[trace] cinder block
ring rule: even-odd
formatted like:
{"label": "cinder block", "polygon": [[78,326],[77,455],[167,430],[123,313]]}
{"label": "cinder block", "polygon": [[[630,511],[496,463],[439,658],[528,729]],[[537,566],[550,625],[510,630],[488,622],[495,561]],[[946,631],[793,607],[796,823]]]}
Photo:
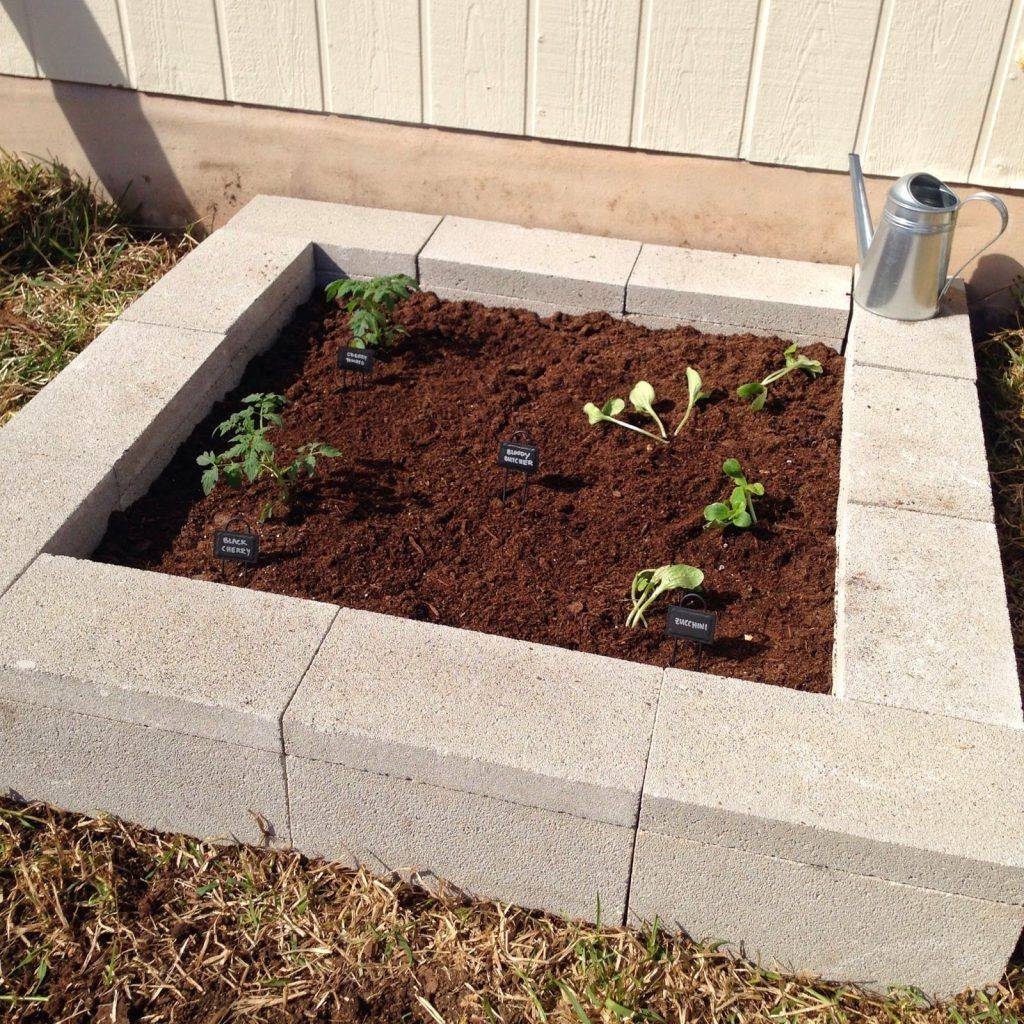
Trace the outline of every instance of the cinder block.
{"label": "cinder block", "polygon": [[641,247],[635,242],[456,217],[445,217],[419,256],[420,282],[424,290],[452,289],[457,291],[530,300],[563,309],[603,310],[623,314],[626,283]]}
{"label": "cinder block", "polygon": [[541,317],[546,317],[559,313],[574,315],[581,315],[593,311],[593,309],[564,303],[556,304],[538,301],[533,299],[480,293],[452,288],[435,287],[428,289],[442,299],[450,301],[472,301],[491,308],[524,309],[535,313]]}
{"label": "cinder block", "polygon": [[906,322],[881,317],[853,304],[846,354],[848,364],[869,366],[942,375],[972,381],[976,380],[976,366],[969,315],[963,282],[957,279],[950,287],[944,299],[938,316],[930,320]]}
{"label": "cinder block", "polygon": [[986,454],[976,387],[969,381],[927,374],[898,371],[861,365],[847,368],[844,380],[842,445],[840,460],[840,500],[988,522],[994,521]]}
{"label": "cinder block", "polygon": [[86,459],[63,459],[23,452],[5,442],[6,426],[0,430],[0,475],[5,483],[0,501],[0,594],[7,590],[41,551],[81,556],[90,553],[104,534],[110,512],[118,505],[118,490],[113,471],[102,462]]}
{"label": "cinder block", "polygon": [[[741,336],[753,333],[752,329],[741,325],[716,323],[712,321],[687,320],[650,314],[629,314],[624,319],[652,330],[667,330],[690,327],[709,335],[732,336]],[[843,339],[826,336],[817,336],[775,331],[772,335],[787,343],[795,343],[801,347],[819,342],[840,352]]]}
{"label": "cinder block", "polygon": [[892,985],[913,986],[933,995],[951,995],[968,987],[981,987],[999,981],[1024,923],[1024,910],[1018,906],[963,897],[716,846],[711,846],[640,830],[638,835],[630,893],[630,923],[658,920],[662,926],[682,930],[699,940],[726,940],[728,948],[767,966],[788,972],[805,971],[883,991]]}
{"label": "cinder block", "polygon": [[317,277],[325,283],[338,277],[372,277],[402,273],[417,278],[417,256],[442,219],[437,215],[355,206],[269,195],[258,195],[247,204],[225,225],[229,231],[243,231],[313,242]]}
{"label": "cinder block", "polygon": [[[28,800],[41,800],[62,808],[88,814],[104,812],[154,829],[260,845],[286,843],[289,839],[283,759],[280,753],[246,745],[227,743],[156,727],[80,713],[53,705],[41,706],[0,699],[0,791]],[[266,839],[260,826],[260,817],[271,833]]]}
{"label": "cinder block", "polygon": [[113,467],[122,498],[144,492],[211,405],[210,380],[224,376],[234,364],[226,352],[225,335],[118,320],[103,333],[4,427],[0,437],[0,450],[38,454],[67,459],[81,455]]}
{"label": "cinder block", "polygon": [[1021,728],[1022,724],[1021,695],[995,527],[991,524],[849,504],[841,509],[838,536],[839,553],[834,684],[835,696]]}
{"label": "cinder block", "polygon": [[337,612],[334,606],[235,587],[92,562],[42,555],[0,601],[0,698],[282,753],[281,716]]}
{"label": "cinder block", "polygon": [[626,313],[669,317],[695,322],[738,325],[762,334],[784,332],[822,338],[844,339],[851,308],[852,270],[848,267],[655,245],[645,243],[628,282]]}
{"label": "cinder block", "polygon": [[308,239],[277,237],[248,232],[221,230],[211,235],[130,306],[122,316],[123,320],[226,334],[230,343],[256,334],[267,317],[281,306],[285,299],[296,293],[310,294],[314,285],[312,245]]}
{"label": "cinder block", "polygon": [[369,612],[342,609],[284,716],[286,752],[294,755],[628,827],[634,826],[662,672],[654,667]]}
{"label": "cinder block", "polygon": [[[435,889],[440,879],[468,893],[593,921],[600,897],[602,921],[617,923],[623,921],[634,833],[633,829],[407,780],[344,768],[336,764],[288,756],[287,765],[294,846],[306,853],[366,866],[376,872],[397,872]],[[422,707],[411,700],[404,710],[413,717]]]}
{"label": "cinder block", "polygon": [[640,828],[714,846],[723,846],[984,900],[1024,904],[1024,807],[1019,798],[1019,780],[1024,770],[1024,732],[1016,730],[677,670],[666,671],[644,788]]}

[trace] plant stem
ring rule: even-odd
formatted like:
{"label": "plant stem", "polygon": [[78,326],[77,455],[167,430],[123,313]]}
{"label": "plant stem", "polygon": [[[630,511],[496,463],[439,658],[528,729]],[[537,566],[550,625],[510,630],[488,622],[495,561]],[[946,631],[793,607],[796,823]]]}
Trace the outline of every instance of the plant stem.
{"label": "plant stem", "polygon": [[656,441],[668,444],[667,438],[660,437],[648,431],[623,421],[610,417],[605,417],[606,421],[616,424],[625,428],[647,436]]}

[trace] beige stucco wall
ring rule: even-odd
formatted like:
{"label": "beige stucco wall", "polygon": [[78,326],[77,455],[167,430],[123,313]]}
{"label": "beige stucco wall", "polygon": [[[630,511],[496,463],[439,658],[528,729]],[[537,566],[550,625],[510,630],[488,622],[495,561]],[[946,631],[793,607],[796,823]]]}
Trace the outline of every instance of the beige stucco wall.
{"label": "beige stucco wall", "polygon": [[[154,96],[127,90],[0,76],[0,148],[39,155],[52,154],[98,179],[115,195],[131,184],[131,195],[151,222],[169,224],[200,220],[208,227],[220,226],[252,195],[263,192],[438,213],[449,213],[710,249],[852,264],[856,256],[848,179],[844,173],[802,170],[736,161],[547,142],[358,119]],[[968,276],[975,298],[1007,284],[1024,264],[1024,193],[1000,191],[1011,210],[1011,229]],[[995,214],[981,203],[966,208],[957,236],[954,258],[965,256],[995,229]],[[878,211],[889,180],[868,182],[874,209]]]}

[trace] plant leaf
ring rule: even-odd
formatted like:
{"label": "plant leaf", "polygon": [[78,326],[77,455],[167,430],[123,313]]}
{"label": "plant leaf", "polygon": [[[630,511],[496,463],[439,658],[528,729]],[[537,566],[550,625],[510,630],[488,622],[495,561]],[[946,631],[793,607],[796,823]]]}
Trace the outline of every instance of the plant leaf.
{"label": "plant leaf", "polygon": [[620,398],[610,398],[604,405],[600,411],[606,416],[611,417],[619,415],[625,408],[625,401]]}
{"label": "plant leaf", "polygon": [[727,476],[734,479],[742,475],[742,470],[739,461],[734,458],[730,458],[723,463],[722,472]]}
{"label": "plant leaf", "polygon": [[699,587],[704,579],[704,573],[698,568],[684,564],[677,564],[662,567],[657,571],[660,575],[660,582],[663,590],[684,589],[693,590]]}
{"label": "plant leaf", "polygon": [[750,515],[745,509],[735,515],[732,520],[733,525],[741,529],[745,529],[750,527],[752,523],[752,520]]}
{"label": "plant leaf", "polygon": [[663,438],[667,437],[663,424],[652,406],[656,398],[654,388],[649,382],[641,380],[634,386],[629,395],[629,399],[636,411],[645,414],[656,423]]}
{"label": "plant leaf", "polygon": [[728,522],[731,514],[731,511],[728,506],[721,502],[716,502],[706,506],[704,510],[705,519],[712,523],[721,523]]}

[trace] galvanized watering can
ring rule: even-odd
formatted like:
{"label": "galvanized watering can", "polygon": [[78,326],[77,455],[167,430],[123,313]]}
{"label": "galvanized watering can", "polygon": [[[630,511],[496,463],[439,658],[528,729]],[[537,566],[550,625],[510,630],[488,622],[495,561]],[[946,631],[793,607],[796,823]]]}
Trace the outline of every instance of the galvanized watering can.
{"label": "galvanized watering can", "polygon": [[[961,201],[948,186],[928,173],[914,173],[903,176],[889,191],[878,228],[873,229],[859,156],[851,152],[849,160],[860,263],[860,270],[853,297],[861,307],[882,316],[899,320],[922,320],[935,316],[940,301],[951,282],[975,259],[1001,236],[1008,224],[1008,210],[1000,198],[987,192],[978,192]],[[975,253],[948,279],[947,275],[953,233],[960,208],[972,200],[982,200],[994,206],[1001,215],[1001,229],[989,242]]]}

